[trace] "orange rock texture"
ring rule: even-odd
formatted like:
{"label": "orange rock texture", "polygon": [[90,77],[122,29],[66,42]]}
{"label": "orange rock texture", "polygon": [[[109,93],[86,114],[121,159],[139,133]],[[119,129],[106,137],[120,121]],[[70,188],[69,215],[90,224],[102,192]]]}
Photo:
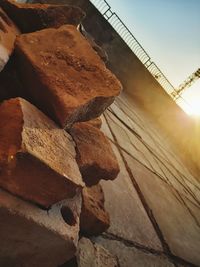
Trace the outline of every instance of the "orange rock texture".
{"label": "orange rock texture", "polygon": [[28,34],[23,34],[17,39],[16,46],[17,66],[28,97],[30,97],[34,104],[37,106],[63,127],[70,128],[72,124],[78,121],[86,121],[98,117],[114,100],[116,96],[120,94],[121,85],[114,75],[108,70],[103,62],[84,37],[77,31],[76,27],[70,25],[66,25],[56,29],[48,29]]}
{"label": "orange rock texture", "polygon": [[54,122],[49,119],[35,107],[26,101],[20,98],[16,98],[3,102],[0,106],[0,170],[0,187],[1,187],[12,193],[46,208],[57,202],[66,198],[73,197],[76,193],[77,189],[80,189],[84,185],[77,165],[75,159],[75,152],[74,145],[70,136],[63,130],[58,128]]}
{"label": "orange rock texture", "polygon": [[76,144],[76,150],[77,154],[76,158],[84,181],[89,186],[97,184],[101,179],[106,180],[112,180],[116,178],[119,172],[119,168],[117,160],[110,144],[106,136],[97,128],[93,126],[88,123],[76,123],[72,128],[70,132]]}
{"label": "orange rock texture", "polygon": [[104,207],[104,194],[102,189],[100,185],[94,185],[96,186],[89,187],[85,187],[82,192],[82,208],[80,220],[80,229],[83,234],[87,236],[98,235],[105,231],[110,225],[110,221],[108,211],[107,213]]}

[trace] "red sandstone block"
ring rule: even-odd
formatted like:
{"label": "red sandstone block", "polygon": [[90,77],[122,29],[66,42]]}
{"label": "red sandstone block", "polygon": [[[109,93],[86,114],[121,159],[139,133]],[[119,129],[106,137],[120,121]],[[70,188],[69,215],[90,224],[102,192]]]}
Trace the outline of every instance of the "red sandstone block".
{"label": "red sandstone block", "polygon": [[47,29],[33,33],[21,35],[17,40],[16,45],[17,64],[21,79],[25,86],[27,94],[31,97],[32,101],[51,117],[58,122],[63,127],[69,128],[75,122],[89,120],[97,117],[113,102],[115,97],[120,93],[121,85],[114,75],[109,71],[96,53],[87,41],[75,27],[70,25],[66,25],[58,29]]}
{"label": "red sandstone block", "polygon": [[82,207],[80,221],[80,229],[83,234],[87,236],[98,235],[105,231],[110,225],[110,221],[108,212],[106,210],[105,212],[104,203],[104,194],[102,189],[100,185],[94,185],[96,186],[89,187],[85,187],[82,192]]}
{"label": "red sandstone block", "polygon": [[1,0],[0,5],[14,21],[23,33],[34,32],[46,28],[57,28],[65,24],[71,24],[77,26],[84,17],[85,13],[79,8],[74,6],[64,5],[59,5],[39,4],[17,3],[16,1],[8,0]]}
{"label": "red sandstone block", "polygon": [[19,33],[19,31],[17,28],[4,11],[0,8],[0,71],[2,70],[8,61],[14,49],[14,45],[16,37]]}
{"label": "red sandstone block", "polygon": [[0,186],[10,192],[30,201],[38,204],[46,208],[61,200],[74,196],[78,188],[82,188],[83,184],[79,170],[75,160],[75,152],[74,145],[71,138],[64,130],[60,129],[49,119],[35,107],[23,99],[19,98],[15,98],[8,101],[4,101],[0,106],[0,170]]}
{"label": "red sandstone block", "polygon": [[76,144],[76,150],[77,154],[76,159],[81,173],[84,181],[88,186],[93,185],[98,183],[100,179],[108,180],[112,180],[116,178],[119,172],[119,166],[116,158],[109,142],[104,134],[98,129],[92,126],[88,123],[75,123],[70,131],[70,132]]}

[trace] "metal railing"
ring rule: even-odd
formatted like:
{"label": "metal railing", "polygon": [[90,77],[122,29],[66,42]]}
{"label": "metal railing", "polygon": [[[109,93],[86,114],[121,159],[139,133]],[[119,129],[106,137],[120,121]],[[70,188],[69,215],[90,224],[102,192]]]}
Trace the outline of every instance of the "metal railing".
{"label": "metal railing", "polygon": [[139,42],[115,12],[112,12],[111,7],[107,2],[106,0],[90,0],[90,1],[99,11],[121,37],[133,52],[140,60],[149,71],[165,90],[170,94],[175,90],[174,86],[173,86],[160,69],[154,62],[152,62],[150,57],[148,54]]}

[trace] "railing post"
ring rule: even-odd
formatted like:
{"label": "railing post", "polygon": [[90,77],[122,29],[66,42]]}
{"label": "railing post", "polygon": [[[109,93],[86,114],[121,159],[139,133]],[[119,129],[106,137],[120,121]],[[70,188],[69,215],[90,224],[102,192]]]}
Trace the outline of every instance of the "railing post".
{"label": "railing post", "polygon": [[[111,7],[107,2],[106,0],[90,0],[91,3],[100,11],[103,16],[111,25],[121,37],[124,41],[129,47],[135,55],[139,58],[142,63],[154,77],[154,79],[156,74],[158,76],[157,80],[164,89],[168,92],[168,89],[171,88],[171,90],[175,90],[174,86],[171,84],[167,78],[155,63],[152,62],[150,57],[148,54],[139,42],[115,12],[112,12]],[[126,36],[127,33],[130,37],[127,42],[126,39],[124,36]],[[110,21],[111,16],[112,17],[115,16],[116,18],[115,20]],[[103,11],[104,7],[107,7],[106,11]],[[109,17],[108,12],[110,12],[110,16]],[[101,8],[103,5],[103,9]]]}

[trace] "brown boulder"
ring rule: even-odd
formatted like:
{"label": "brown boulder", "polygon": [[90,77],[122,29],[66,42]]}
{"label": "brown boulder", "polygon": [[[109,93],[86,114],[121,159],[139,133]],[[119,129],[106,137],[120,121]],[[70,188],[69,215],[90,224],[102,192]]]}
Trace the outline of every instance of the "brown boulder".
{"label": "brown boulder", "polygon": [[86,184],[90,186],[98,183],[100,179],[108,180],[112,180],[116,178],[119,172],[119,167],[118,163],[111,146],[108,140],[104,134],[98,129],[92,126],[87,123],[77,123],[71,128],[70,132],[76,144],[76,150],[77,154],[76,159],[79,166],[80,171],[84,180]]}
{"label": "brown boulder", "polygon": [[7,13],[13,20],[23,33],[34,32],[46,28],[58,28],[65,24],[71,24],[77,26],[84,17],[85,13],[79,8],[74,6],[66,5],[56,5],[42,4],[38,4],[18,3],[13,0],[1,0],[0,5]]}
{"label": "brown boulder", "polygon": [[69,128],[75,121],[86,121],[97,117],[113,102],[115,97],[120,93],[121,85],[114,75],[109,71],[99,57],[81,34],[74,26],[66,25],[58,29],[47,29],[29,34],[23,34],[17,39],[16,46],[16,50],[18,69],[27,92],[36,105],[56,121],[63,127]]}
{"label": "brown boulder", "polygon": [[53,204],[61,200],[74,196],[77,189],[82,187],[83,183],[81,177],[78,167],[75,161],[75,151],[73,143],[70,136],[63,130],[58,128],[54,123],[35,107],[23,99],[19,98],[4,101],[0,106],[0,170],[0,186],[10,192],[30,201],[38,204],[45,208],[49,207]]}
{"label": "brown boulder", "polygon": [[98,235],[105,231],[110,225],[110,221],[108,212],[105,210],[104,205],[104,194],[101,186],[99,185],[94,185],[96,186],[89,187],[85,187],[82,191],[82,207],[80,221],[80,229],[81,233],[87,236]]}
{"label": "brown boulder", "polygon": [[8,61],[14,49],[14,45],[16,37],[19,33],[19,31],[17,28],[4,11],[0,8],[0,71],[2,70]]}

